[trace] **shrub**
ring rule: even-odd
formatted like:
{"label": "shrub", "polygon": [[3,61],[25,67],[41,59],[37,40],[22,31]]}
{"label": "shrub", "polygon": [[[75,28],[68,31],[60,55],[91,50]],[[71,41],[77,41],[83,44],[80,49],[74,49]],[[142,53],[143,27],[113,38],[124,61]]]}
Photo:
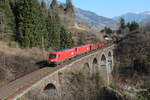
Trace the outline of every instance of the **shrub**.
{"label": "shrub", "polygon": [[148,92],[140,92],[136,94],[137,100],[150,100],[150,91],[146,91]]}
{"label": "shrub", "polygon": [[100,73],[98,71],[92,74],[92,80],[94,80],[98,86],[99,83],[103,83],[100,76]]}
{"label": "shrub", "polygon": [[18,43],[17,43],[13,41],[9,41],[8,44],[9,47],[13,48],[17,48],[18,47]]}

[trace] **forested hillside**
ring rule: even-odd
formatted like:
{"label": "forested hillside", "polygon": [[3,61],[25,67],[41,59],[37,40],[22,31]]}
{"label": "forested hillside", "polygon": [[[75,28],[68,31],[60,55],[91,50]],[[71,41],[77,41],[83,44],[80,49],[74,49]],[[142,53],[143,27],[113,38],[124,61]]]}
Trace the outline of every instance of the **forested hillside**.
{"label": "forested hillside", "polygon": [[0,3],[0,39],[6,41],[15,41],[19,43],[21,47],[27,48],[34,47],[41,47],[43,42],[45,48],[50,48],[50,47],[54,49],[67,48],[73,46],[73,44],[72,33],[66,31],[65,27],[62,23],[61,25],[61,20],[58,14],[61,11],[69,15],[70,13],[70,17],[73,17],[74,9],[71,1],[67,0],[65,8],[63,5],[58,5],[57,1],[53,0],[49,8],[47,8],[45,3],[44,0],[40,3],[36,0],[1,0]]}

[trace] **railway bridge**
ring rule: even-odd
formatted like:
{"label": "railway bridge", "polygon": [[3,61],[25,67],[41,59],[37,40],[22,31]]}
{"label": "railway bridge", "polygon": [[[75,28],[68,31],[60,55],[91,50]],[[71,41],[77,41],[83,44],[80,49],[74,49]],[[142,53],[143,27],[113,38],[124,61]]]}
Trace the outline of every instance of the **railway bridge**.
{"label": "railway bridge", "polygon": [[33,95],[39,92],[42,93],[48,93],[53,90],[55,90],[54,94],[55,94],[59,95],[57,96],[58,98],[62,96],[61,91],[62,91],[61,86],[62,88],[63,83],[61,80],[61,78],[67,74],[64,73],[71,72],[82,70],[83,71],[89,75],[94,72],[100,71],[99,72],[99,73],[103,80],[106,84],[110,84],[111,80],[111,73],[113,69],[114,65],[113,52],[114,47],[115,49],[115,45],[109,45],[109,46],[102,48],[98,50],[82,56],[73,60],[68,63],[54,67],[49,67],[43,68],[39,70],[29,74],[21,78],[16,80],[1,88],[0,89],[0,100],[20,100],[17,98],[19,98],[29,93],[33,93],[31,94]]}

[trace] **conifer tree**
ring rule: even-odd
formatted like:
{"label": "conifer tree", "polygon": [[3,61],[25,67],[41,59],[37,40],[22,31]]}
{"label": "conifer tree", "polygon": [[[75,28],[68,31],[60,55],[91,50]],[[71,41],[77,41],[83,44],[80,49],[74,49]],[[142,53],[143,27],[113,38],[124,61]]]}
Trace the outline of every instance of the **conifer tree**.
{"label": "conifer tree", "polygon": [[83,33],[79,33],[78,45],[84,45],[85,43],[85,35]]}
{"label": "conifer tree", "polygon": [[126,25],[125,26],[125,21],[122,17],[120,20],[120,24],[119,29],[125,29]]}
{"label": "conifer tree", "polygon": [[48,45],[46,46],[51,47],[54,49],[59,49],[60,47],[60,27],[61,29],[60,25],[61,27],[59,17],[55,12],[49,12],[46,22],[47,34],[47,38],[46,36],[47,39],[46,40],[48,44]]}
{"label": "conifer tree", "polygon": [[14,16],[11,8],[9,0],[1,0],[0,3],[0,13],[1,19],[0,18],[1,22],[0,28],[2,32],[3,30],[3,32],[0,33],[3,34],[3,39],[6,39],[13,40],[13,37],[15,29],[15,23],[14,25],[15,21]]}
{"label": "conifer tree", "polygon": [[4,39],[5,32],[5,28],[6,26],[4,18],[5,18],[4,11],[4,10],[0,8],[0,40]]}
{"label": "conifer tree", "polygon": [[61,39],[60,44],[61,42],[60,47],[62,49],[68,48],[67,43],[68,41],[67,34],[66,30],[62,27],[61,28],[61,34],[60,35]]}
{"label": "conifer tree", "polygon": [[61,36],[61,42],[60,40],[61,44],[60,48],[62,49],[71,48],[73,45],[74,47],[74,42],[72,38],[72,33],[68,32],[63,28],[65,27],[61,27],[61,33],[60,38]]}
{"label": "conifer tree", "polygon": [[[46,17],[48,14],[48,10],[46,6],[46,4],[44,0],[42,0],[40,7],[40,14],[43,14],[41,15]],[[44,19],[45,19],[45,18],[44,17]]]}
{"label": "conifer tree", "polygon": [[68,44],[67,42],[68,48],[70,48],[74,46],[74,42],[73,37],[71,32],[68,32]]}
{"label": "conifer tree", "polygon": [[[43,34],[41,34],[44,41],[43,41],[45,46],[48,47],[48,43],[47,39],[48,35],[47,32],[48,34],[46,27],[46,19],[48,15],[48,12],[46,6],[46,2],[45,4],[44,0],[42,0],[40,7],[40,20],[39,20],[41,24],[40,23],[41,27],[40,26],[41,30],[41,33]],[[41,45],[42,47],[42,43],[41,41]]]}
{"label": "conifer tree", "polygon": [[66,9],[65,9],[67,12],[74,13],[74,7],[71,0],[66,0]]}
{"label": "conifer tree", "polygon": [[60,9],[64,10],[64,6],[65,5],[61,4],[59,6]]}
{"label": "conifer tree", "polygon": [[138,29],[139,29],[139,24],[136,22],[135,21],[127,23],[127,26],[131,32],[132,31]]}
{"label": "conifer tree", "polygon": [[117,30],[117,34],[124,34],[128,32],[128,28],[126,27],[125,20],[122,18],[120,18],[119,29]]}
{"label": "conifer tree", "polygon": [[51,9],[57,9],[58,8],[58,4],[57,0],[52,0],[52,2],[50,6]]}
{"label": "conifer tree", "polygon": [[45,9],[46,9],[46,4],[44,0],[42,0],[41,5],[42,8]]}
{"label": "conifer tree", "polygon": [[107,34],[112,34],[113,32],[113,30],[112,29],[108,27],[104,27],[103,31],[102,29],[101,32],[105,32]]}
{"label": "conifer tree", "polygon": [[36,0],[21,0],[19,1],[18,2],[18,6],[17,4],[18,8],[17,23],[18,28],[17,32],[18,30],[17,38],[20,43],[23,47],[34,47],[40,45],[41,37],[41,27],[40,23],[41,24],[39,20],[40,20],[39,5],[38,1]]}
{"label": "conifer tree", "polygon": [[61,15],[65,13],[65,9],[63,4],[60,4],[58,8],[58,11],[56,11],[60,14],[58,15]]}

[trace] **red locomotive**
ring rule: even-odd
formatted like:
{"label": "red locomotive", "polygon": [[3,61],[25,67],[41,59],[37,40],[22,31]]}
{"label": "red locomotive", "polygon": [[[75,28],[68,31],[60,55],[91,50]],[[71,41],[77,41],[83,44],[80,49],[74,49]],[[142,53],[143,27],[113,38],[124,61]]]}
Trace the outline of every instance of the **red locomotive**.
{"label": "red locomotive", "polygon": [[102,48],[106,46],[106,43],[102,42],[100,42],[93,44],[89,44],[81,46],[77,46],[70,49],[66,49],[61,51],[50,52],[49,57],[48,63],[51,64],[56,64],[56,65],[61,63],[66,60],[74,57],[78,55],[80,55],[88,52]]}

